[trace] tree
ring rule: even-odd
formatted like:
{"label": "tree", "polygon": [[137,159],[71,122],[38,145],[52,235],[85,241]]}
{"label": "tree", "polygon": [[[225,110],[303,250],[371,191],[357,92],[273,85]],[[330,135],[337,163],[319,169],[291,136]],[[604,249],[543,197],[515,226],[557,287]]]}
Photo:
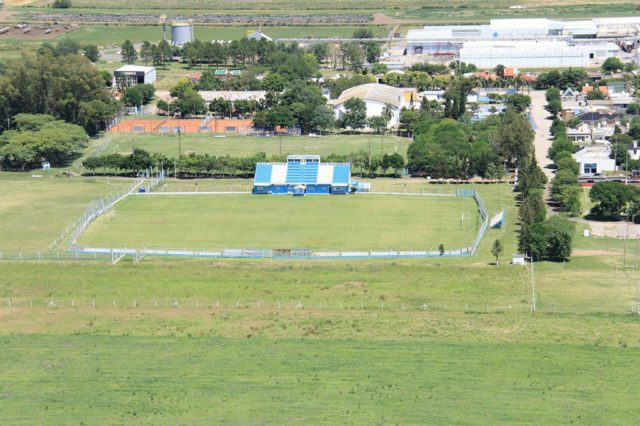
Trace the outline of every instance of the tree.
{"label": "tree", "polygon": [[603,71],[608,72],[615,72],[620,71],[624,69],[624,65],[620,59],[616,57],[612,57],[608,58],[603,62],[602,67]]}
{"label": "tree", "polygon": [[498,64],[494,69],[495,74],[499,77],[502,78],[506,77],[505,76],[505,66],[501,64]]}
{"label": "tree", "polygon": [[575,147],[571,141],[566,137],[566,132],[560,136],[556,137],[549,148],[548,155],[553,161],[556,161],[559,155],[566,152],[566,153],[573,154],[575,150]]}
{"label": "tree", "polygon": [[385,171],[391,168],[394,170],[394,174],[397,178],[399,175],[399,171],[405,167],[405,163],[404,159],[401,154],[397,153],[391,154],[384,154],[382,158],[381,165],[382,169]]}
{"label": "tree", "polygon": [[287,106],[292,112],[294,117],[301,129],[303,133],[307,133],[312,129],[315,116],[314,113],[317,106],[326,104],[326,99],[323,97],[321,89],[315,85],[304,81],[296,81],[288,85],[289,86],[281,96],[281,102],[283,106]]}
{"label": "tree", "polygon": [[504,248],[502,242],[498,239],[496,239],[493,243],[491,250],[492,255],[495,257],[496,261],[496,265],[499,265],[499,257],[503,254],[504,250]]}
{"label": "tree", "polygon": [[53,4],[53,8],[58,8],[65,9],[70,8],[72,7],[72,3],[71,0],[55,0]]}
{"label": "tree", "polygon": [[142,45],[140,49],[140,57],[146,66],[149,62],[153,60],[153,54],[152,47],[151,43],[145,40],[142,44]]}
{"label": "tree", "polygon": [[569,259],[572,249],[572,242],[574,231],[574,225],[567,219],[559,215],[555,215],[546,222],[544,227],[546,240],[546,257],[551,260],[556,261],[565,261]]}
{"label": "tree", "polygon": [[378,133],[382,135],[387,126],[387,122],[383,116],[373,116],[367,119],[368,126],[372,129],[373,129]]}
{"label": "tree", "polygon": [[445,248],[443,244],[439,244],[438,248],[440,256],[443,256],[445,253]]}
{"label": "tree", "polygon": [[531,154],[533,147],[533,142],[535,134],[527,118],[520,114],[508,110],[502,117],[502,126],[500,131],[500,135],[498,143],[501,154],[505,160],[511,162],[515,161],[521,163]]}
{"label": "tree", "polygon": [[362,27],[357,29],[356,29],[353,34],[353,38],[362,39],[370,38],[374,38],[374,34],[372,28]]}
{"label": "tree", "polygon": [[180,97],[183,93],[187,91],[191,91],[195,90],[194,84],[189,77],[183,77],[178,80],[176,85],[171,88],[170,93],[171,97]]}
{"label": "tree", "polygon": [[121,53],[122,61],[127,64],[131,64],[135,62],[137,58],[137,52],[131,41],[127,39],[121,46]]}
{"label": "tree", "polygon": [[[95,111],[98,103],[102,104],[100,111],[113,110],[114,101],[106,87],[101,72],[85,57],[73,54],[58,56],[45,53],[33,55],[25,55],[17,59],[7,61],[7,68],[0,78],[0,126],[5,126],[8,118],[19,113],[46,113],[55,117],[72,123],[84,125],[89,122],[86,115],[81,115],[83,106],[90,104]],[[91,132],[96,130],[95,124],[87,124],[86,131]]]}
{"label": "tree", "polygon": [[87,146],[88,138],[86,133],[82,127],[57,120],[50,116],[26,114],[18,114],[16,118],[17,128],[3,133],[0,143],[0,162],[4,167],[25,169],[36,166],[42,161],[47,161],[56,166],[62,166],[78,156],[83,148]]}
{"label": "tree", "polygon": [[546,101],[549,102],[553,100],[561,100],[561,91],[556,87],[550,87],[550,88],[546,90],[545,95]]}
{"label": "tree", "polygon": [[373,78],[371,76],[367,76],[358,74],[356,74],[349,76],[342,76],[336,79],[332,79],[327,81],[327,86],[329,87],[330,91],[331,98],[338,98],[343,91],[349,88],[364,84],[373,82]]}
{"label": "tree", "polygon": [[381,53],[381,48],[379,42],[368,42],[363,45],[364,49],[365,57],[368,63],[372,64],[376,63],[380,59]]}
{"label": "tree", "polygon": [[178,98],[172,105],[175,110],[181,113],[182,116],[189,115],[200,115],[206,113],[206,106],[204,101],[202,97],[194,90],[190,89],[182,93]]}
{"label": "tree", "polygon": [[340,50],[342,62],[342,68],[347,69],[358,72],[362,71],[364,63],[365,55],[363,49],[356,43],[349,42],[347,43],[341,43]]}
{"label": "tree", "polygon": [[599,182],[593,185],[590,191],[589,196],[592,202],[596,203],[595,207],[591,210],[593,214],[602,219],[606,219],[617,218],[622,215],[625,214],[629,203],[633,197],[634,187],[626,186],[618,182],[610,181],[608,182]]}
{"label": "tree", "polygon": [[516,94],[507,95],[505,102],[508,108],[512,108],[516,112],[521,113],[525,111],[530,106],[531,102],[531,98],[528,96],[523,94],[515,93]]}
{"label": "tree", "polygon": [[74,40],[70,39],[64,39],[58,42],[52,52],[54,56],[58,57],[68,55],[74,55],[79,53],[81,49],[80,43]]}
{"label": "tree", "polygon": [[553,117],[556,117],[558,113],[562,110],[562,106],[561,101],[556,99],[552,99],[552,100],[548,102],[545,108]]}
{"label": "tree", "polygon": [[342,122],[343,127],[354,129],[352,130],[363,128],[366,126],[366,103],[362,99],[358,98],[351,98],[344,102],[345,113],[343,117]]}
{"label": "tree", "polygon": [[335,116],[333,110],[329,107],[325,105],[319,105],[314,109],[313,116],[311,125],[312,129],[319,131],[320,133],[329,131],[335,127]]}
{"label": "tree", "polygon": [[88,45],[83,46],[83,52],[84,56],[92,62],[95,63],[97,62],[100,56],[100,54],[96,45],[92,44],[88,44]]}

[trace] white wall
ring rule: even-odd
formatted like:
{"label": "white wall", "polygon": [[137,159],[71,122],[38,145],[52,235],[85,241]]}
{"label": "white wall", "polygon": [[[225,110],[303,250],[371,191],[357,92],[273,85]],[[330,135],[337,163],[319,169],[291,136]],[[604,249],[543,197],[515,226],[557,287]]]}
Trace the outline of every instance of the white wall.
{"label": "white wall", "polygon": [[154,67],[153,70],[145,74],[144,79],[144,83],[147,84],[151,84],[155,82],[156,80],[156,70]]}
{"label": "white wall", "polygon": [[[367,118],[375,116],[381,116],[385,105],[384,103],[376,101],[365,101],[367,109],[366,114]],[[334,112],[337,119],[341,119],[344,115],[346,111],[343,104],[339,104],[334,107]],[[393,116],[389,122],[389,126],[399,124],[399,117],[400,113],[399,109],[393,107]]]}

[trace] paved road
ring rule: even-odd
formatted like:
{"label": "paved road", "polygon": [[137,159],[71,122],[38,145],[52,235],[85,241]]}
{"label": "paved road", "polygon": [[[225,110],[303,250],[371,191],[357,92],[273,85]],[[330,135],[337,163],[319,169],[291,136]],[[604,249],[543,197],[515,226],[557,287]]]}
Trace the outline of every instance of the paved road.
{"label": "paved road", "polygon": [[539,165],[543,170],[548,179],[548,182],[545,188],[545,199],[548,200],[550,196],[551,181],[554,175],[553,169],[551,169],[553,162],[548,158],[547,154],[552,142],[550,131],[552,121],[549,114],[544,108],[547,104],[545,96],[545,91],[535,90],[529,94],[531,98],[530,119],[535,132],[535,136],[534,143],[536,159]]}

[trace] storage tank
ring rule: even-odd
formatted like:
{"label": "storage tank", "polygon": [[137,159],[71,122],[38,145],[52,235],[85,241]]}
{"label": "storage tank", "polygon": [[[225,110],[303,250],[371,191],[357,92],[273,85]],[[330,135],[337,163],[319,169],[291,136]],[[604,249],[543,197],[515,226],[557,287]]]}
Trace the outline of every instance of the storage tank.
{"label": "storage tank", "polygon": [[191,23],[187,22],[181,22],[175,21],[171,23],[171,44],[174,45],[181,46],[189,42],[193,41],[193,27]]}

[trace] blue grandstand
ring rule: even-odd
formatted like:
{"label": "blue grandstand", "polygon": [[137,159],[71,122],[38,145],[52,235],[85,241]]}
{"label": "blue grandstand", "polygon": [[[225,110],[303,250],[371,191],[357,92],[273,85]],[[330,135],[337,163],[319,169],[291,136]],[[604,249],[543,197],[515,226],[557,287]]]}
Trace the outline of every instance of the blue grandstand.
{"label": "blue grandstand", "polygon": [[351,182],[350,163],[321,163],[319,155],[289,155],[286,163],[258,163],[256,167],[253,190],[253,194],[292,194],[296,195],[315,194],[347,194],[352,191],[354,187]]}

